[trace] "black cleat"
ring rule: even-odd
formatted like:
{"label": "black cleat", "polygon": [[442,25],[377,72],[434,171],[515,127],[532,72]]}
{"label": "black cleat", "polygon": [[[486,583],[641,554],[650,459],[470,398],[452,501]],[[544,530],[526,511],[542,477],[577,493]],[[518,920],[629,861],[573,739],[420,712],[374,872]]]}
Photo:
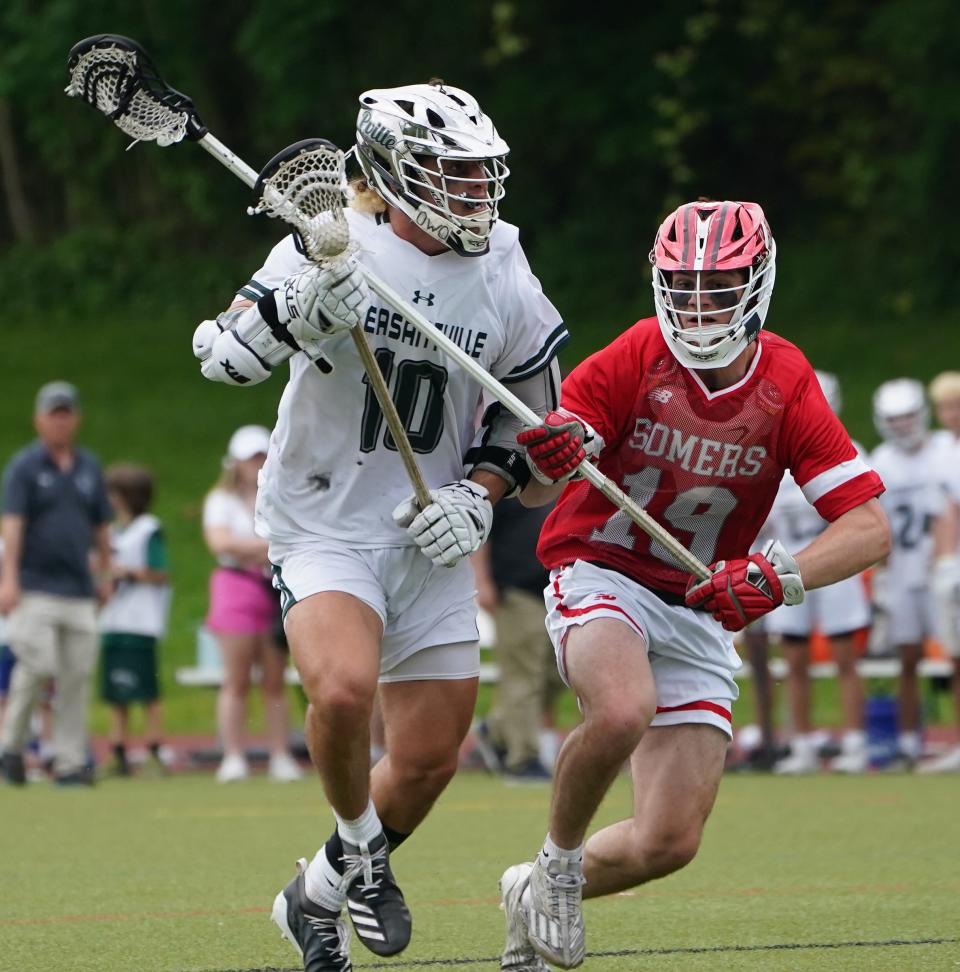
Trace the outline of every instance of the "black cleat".
{"label": "black cleat", "polygon": [[280,929],[283,937],[293,945],[302,959],[305,972],[352,972],[353,967],[349,958],[349,928],[338,912],[327,910],[310,900],[306,894],[303,875],[308,861],[302,859],[297,862],[297,876],[275,897],[271,918]]}
{"label": "black cleat", "polygon": [[2,769],[3,775],[10,784],[15,785],[24,785],[26,782],[26,776],[24,760],[22,754],[5,752],[2,756]]}
{"label": "black cleat", "polygon": [[347,909],[357,936],[368,949],[380,956],[389,956],[399,953],[409,944],[412,928],[412,920],[401,891],[396,883],[389,864],[389,854],[386,836],[381,833],[367,845],[355,845],[343,839],[344,880],[347,885]]}

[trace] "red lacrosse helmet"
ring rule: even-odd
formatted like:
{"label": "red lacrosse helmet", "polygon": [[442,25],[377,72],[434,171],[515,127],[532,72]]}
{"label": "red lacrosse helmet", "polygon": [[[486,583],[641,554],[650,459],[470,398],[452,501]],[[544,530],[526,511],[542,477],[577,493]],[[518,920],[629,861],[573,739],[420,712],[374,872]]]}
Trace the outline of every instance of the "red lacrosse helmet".
{"label": "red lacrosse helmet", "polygon": [[[661,224],[649,257],[652,266],[655,306],[662,333],[673,354],[687,367],[698,369],[720,368],[730,363],[762,329],[774,285],[776,246],[762,209],[756,202],[711,201],[683,204]],[[715,272],[743,270],[745,281],[728,287],[702,286],[704,276]],[[681,272],[680,285],[674,286],[675,273]],[[704,294],[710,306],[704,309]],[[716,317],[726,318],[721,324]]]}

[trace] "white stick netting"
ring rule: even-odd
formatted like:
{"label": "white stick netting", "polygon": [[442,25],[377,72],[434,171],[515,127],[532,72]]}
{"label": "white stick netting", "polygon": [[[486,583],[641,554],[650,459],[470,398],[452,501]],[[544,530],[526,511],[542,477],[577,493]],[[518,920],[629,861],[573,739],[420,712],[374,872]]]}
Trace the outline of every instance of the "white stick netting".
{"label": "white stick netting", "polygon": [[181,141],[185,136],[190,116],[188,111],[164,104],[144,83],[139,69],[137,52],[114,46],[93,48],[80,56],[71,71],[66,93],[73,97],[80,97],[112,119],[123,132],[138,141],[155,140],[161,147]]}
{"label": "white stick netting", "polygon": [[278,217],[295,226],[303,239],[307,255],[313,260],[328,259],[343,252],[349,244],[349,228],[343,212],[345,196],[344,155],[332,145],[308,149],[280,164],[275,172],[264,180],[264,189],[255,211]]}

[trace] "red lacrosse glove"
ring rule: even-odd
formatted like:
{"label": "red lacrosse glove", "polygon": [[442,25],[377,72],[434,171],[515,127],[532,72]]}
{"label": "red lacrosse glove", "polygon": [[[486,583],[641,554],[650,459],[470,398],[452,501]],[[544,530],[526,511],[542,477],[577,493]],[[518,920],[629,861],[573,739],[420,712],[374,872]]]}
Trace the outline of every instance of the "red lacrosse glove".
{"label": "red lacrosse glove", "polygon": [[599,452],[599,438],[591,427],[574,414],[562,408],[547,413],[540,425],[525,429],[516,435],[518,443],[525,447],[529,466],[534,477],[543,484],[550,485],[566,481],[575,475],[579,466],[585,459],[595,457]]}
{"label": "red lacrosse glove", "polygon": [[711,566],[711,578],[701,581],[691,578],[685,597],[687,607],[703,607],[729,631],[739,631],[755,620],[782,604],[799,604],[804,598],[804,590],[797,562],[778,541],[770,541],[761,553],[754,553],[743,559],[720,561]]}

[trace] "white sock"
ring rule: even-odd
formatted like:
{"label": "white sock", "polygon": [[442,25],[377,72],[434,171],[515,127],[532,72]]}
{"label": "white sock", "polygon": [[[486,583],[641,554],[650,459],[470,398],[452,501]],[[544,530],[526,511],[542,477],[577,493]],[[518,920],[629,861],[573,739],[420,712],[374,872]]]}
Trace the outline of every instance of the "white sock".
{"label": "white sock", "polygon": [[578,867],[582,865],[583,851],[583,843],[572,849],[560,848],[548,833],[540,853],[542,861],[547,865],[552,860],[560,860]]}
{"label": "white sock", "polygon": [[346,901],[346,889],[342,887],[343,876],[327,861],[326,848],[322,846],[309,864],[304,874],[306,895],[310,900],[328,910],[339,913]]}
{"label": "white sock", "polygon": [[372,800],[368,800],[368,806],[361,816],[353,820],[347,820],[335,814],[337,821],[337,829],[341,839],[354,845],[359,845],[363,843],[368,843],[381,834],[383,829]]}

